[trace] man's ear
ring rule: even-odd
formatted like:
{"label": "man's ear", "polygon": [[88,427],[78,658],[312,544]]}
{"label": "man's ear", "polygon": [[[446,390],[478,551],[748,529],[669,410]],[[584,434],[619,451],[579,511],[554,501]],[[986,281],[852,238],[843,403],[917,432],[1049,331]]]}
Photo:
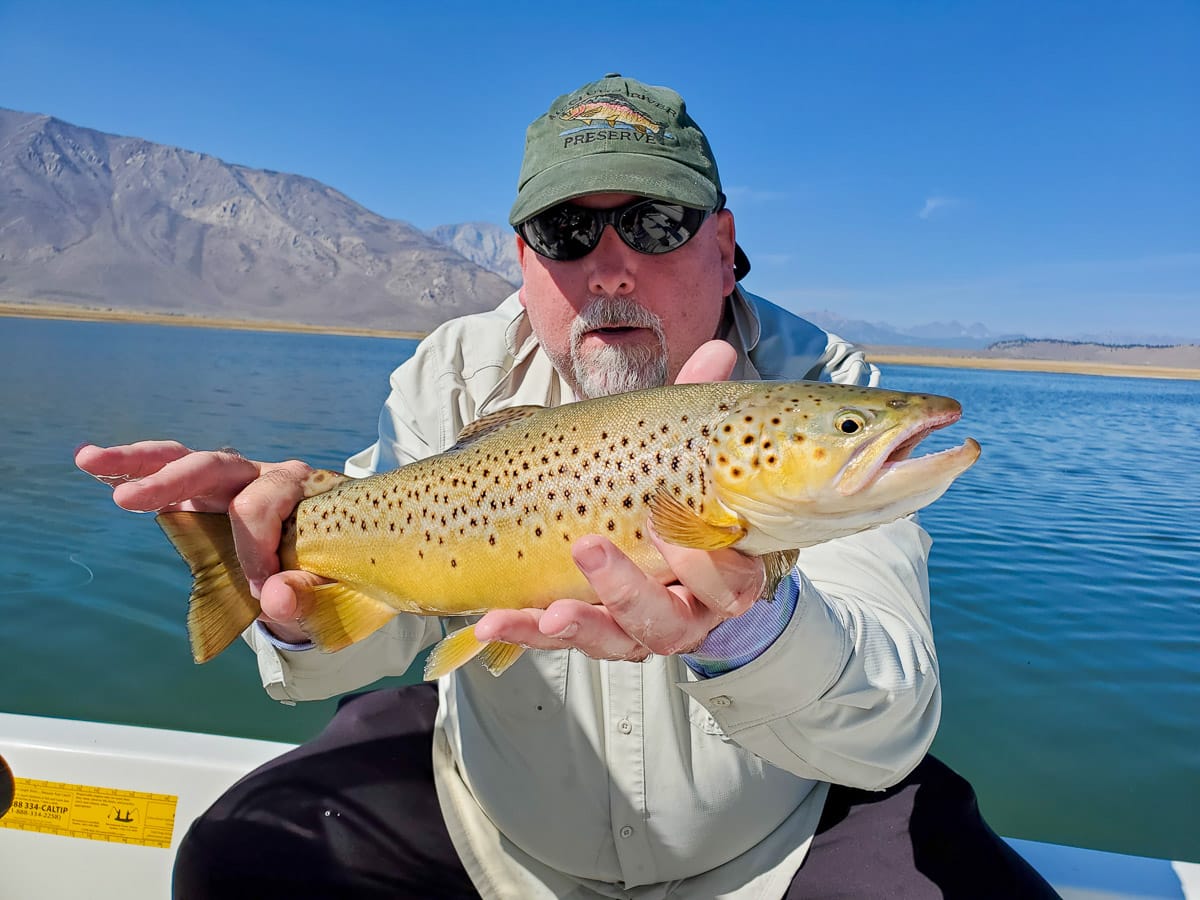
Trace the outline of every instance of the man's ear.
{"label": "man's ear", "polygon": [[723,209],[717,213],[718,245],[720,249],[723,282],[722,291],[723,296],[727,296],[732,293],[736,285],[736,278],[734,273],[736,238],[736,231],[733,213],[727,209]]}
{"label": "man's ear", "polygon": [[526,283],[525,270],[525,261],[528,248],[520,234],[515,235],[518,262],[522,272],[522,284],[518,292],[518,296],[522,306],[525,306],[525,295],[524,284]]}

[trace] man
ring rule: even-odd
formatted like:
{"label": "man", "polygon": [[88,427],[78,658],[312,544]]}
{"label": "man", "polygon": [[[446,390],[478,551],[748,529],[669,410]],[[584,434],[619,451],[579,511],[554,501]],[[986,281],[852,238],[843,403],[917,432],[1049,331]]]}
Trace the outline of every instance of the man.
{"label": "man", "polygon": [[[491,611],[474,625],[479,639],[508,641],[549,652],[527,654],[499,679],[470,664],[430,687],[368,693],[345,701],[323,735],[239,783],[191,828],[176,865],[177,897],[589,897],[1054,896],[1053,891],[980,820],[969,785],[927,755],[941,708],[925,584],[929,538],[914,521],[906,520],[800,552],[797,568],[767,603],[762,563],[730,550],[710,553],[657,544],[678,579],[667,586],[649,578],[601,536],[576,540],[572,555],[604,603],[596,607],[564,597],[545,610]],[[531,126],[512,214],[525,286],[494,311],[444,324],[393,374],[376,444],[347,461],[348,474],[363,476],[446,450],[463,426],[495,410],[528,403],[547,405],[668,382],[748,378],[816,378],[868,385],[879,375],[858,350],[738,287],[747,270],[709,144],[675,92],[611,74],[559,99]],[[76,462],[97,477],[134,479],[117,487],[113,498],[123,507],[229,509],[241,560],[262,601],[264,616],[247,633],[269,695],[284,701],[327,697],[406,670],[419,651],[442,636],[442,621],[403,615],[364,641],[331,655],[315,652],[295,622],[309,573],[276,573],[279,526],[302,496],[303,463],[266,464],[168,443],[81,449]]]}

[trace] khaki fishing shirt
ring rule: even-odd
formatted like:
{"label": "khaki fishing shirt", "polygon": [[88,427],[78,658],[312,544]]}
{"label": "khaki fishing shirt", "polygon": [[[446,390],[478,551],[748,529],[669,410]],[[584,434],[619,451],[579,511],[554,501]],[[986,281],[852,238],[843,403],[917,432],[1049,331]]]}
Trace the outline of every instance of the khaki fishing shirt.
{"label": "khaki fishing shirt", "polygon": [[[910,519],[800,551],[800,597],[788,627],[763,654],[739,669],[704,680],[676,657],[652,657],[645,663],[595,661],[577,652],[528,651],[499,679],[472,663],[442,679],[434,751],[435,777],[444,815],[459,855],[481,893],[487,898],[779,898],[803,860],[819,820],[829,782],[875,790],[897,782],[919,762],[932,742],[939,718],[940,697],[930,621],[926,567],[930,538]],[[491,411],[524,404],[557,405],[574,397],[538,345],[515,293],[493,311],[454,320],[437,329],[391,377],[391,392],[381,413],[378,442],[347,461],[347,474],[363,476],[447,450],[463,426]],[[280,650],[254,629],[248,631],[267,693],[285,702],[329,697],[405,671],[421,650],[461,623],[401,614],[374,635],[337,653]],[[734,378],[805,378],[871,385],[879,376],[859,350],[739,288],[730,296],[722,335],[740,351]]]}

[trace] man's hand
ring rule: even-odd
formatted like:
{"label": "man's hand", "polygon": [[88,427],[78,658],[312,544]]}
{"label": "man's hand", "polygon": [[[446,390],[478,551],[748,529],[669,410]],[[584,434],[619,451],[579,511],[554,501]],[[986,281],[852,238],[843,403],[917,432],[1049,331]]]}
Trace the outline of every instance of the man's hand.
{"label": "man's hand", "polygon": [[303,462],[266,463],[247,459],[232,450],[194,451],[175,441],[148,441],[107,448],[85,445],[76,450],[75,463],[80,469],[113,487],[113,501],[124,509],[141,512],[183,510],[229,513],[238,556],[252,593],[260,599],[264,614],[260,617],[281,640],[297,642],[307,639],[296,623],[298,612],[296,588],[321,583],[322,579],[305,572],[279,572],[278,548],[282,524],[303,497],[303,481],[313,470]]}
{"label": "man's hand", "polygon": [[[679,547],[660,540],[651,530],[650,537],[676,576],[679,583],[664,585],[646,575],[611,542],[597,534],[579,538],[572,547],[573,558],[603,603],[597,606],[571,599],[557,600],[546,609],[495,610],[488,613],[475,625],[476,638],[485,641],[500,640],[540,649],[578,649],[593,658],[643,660],[652,654],[668,655],[694,650],[719,622],[743,614],[761,595],[767,579],[762,561],[728,549],[710,552]],[[732,371],[737,355],[728,343],[713,340],[699,348],[682,368],[677,384],[726,380]]]}

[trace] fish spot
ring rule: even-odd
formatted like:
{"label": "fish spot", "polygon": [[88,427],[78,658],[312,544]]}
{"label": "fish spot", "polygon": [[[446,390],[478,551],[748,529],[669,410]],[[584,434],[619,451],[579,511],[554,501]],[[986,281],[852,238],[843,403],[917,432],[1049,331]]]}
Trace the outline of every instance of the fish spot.
{"label": "fish spot", "polygon": [[376,566],[376,560],[374,557],[370,557],[370,565],[374,566],[375,564]]}
{"label": "fish spot", "polygon": [[815,460],[823,460],[826,454],[824,450],[820,448],[815,448],[812,455]]}
{"label": "fish spot", "polygon": [[457,563],[456,559],[452,558],[451,557],[450,564],[452,568],[456,568],[457,567]]}
{"label": "fish spot", "polygon": [[534,531],[535,536],[537,537],[541,537],[542,535],[542,530],[540,527],[536,527]]}

